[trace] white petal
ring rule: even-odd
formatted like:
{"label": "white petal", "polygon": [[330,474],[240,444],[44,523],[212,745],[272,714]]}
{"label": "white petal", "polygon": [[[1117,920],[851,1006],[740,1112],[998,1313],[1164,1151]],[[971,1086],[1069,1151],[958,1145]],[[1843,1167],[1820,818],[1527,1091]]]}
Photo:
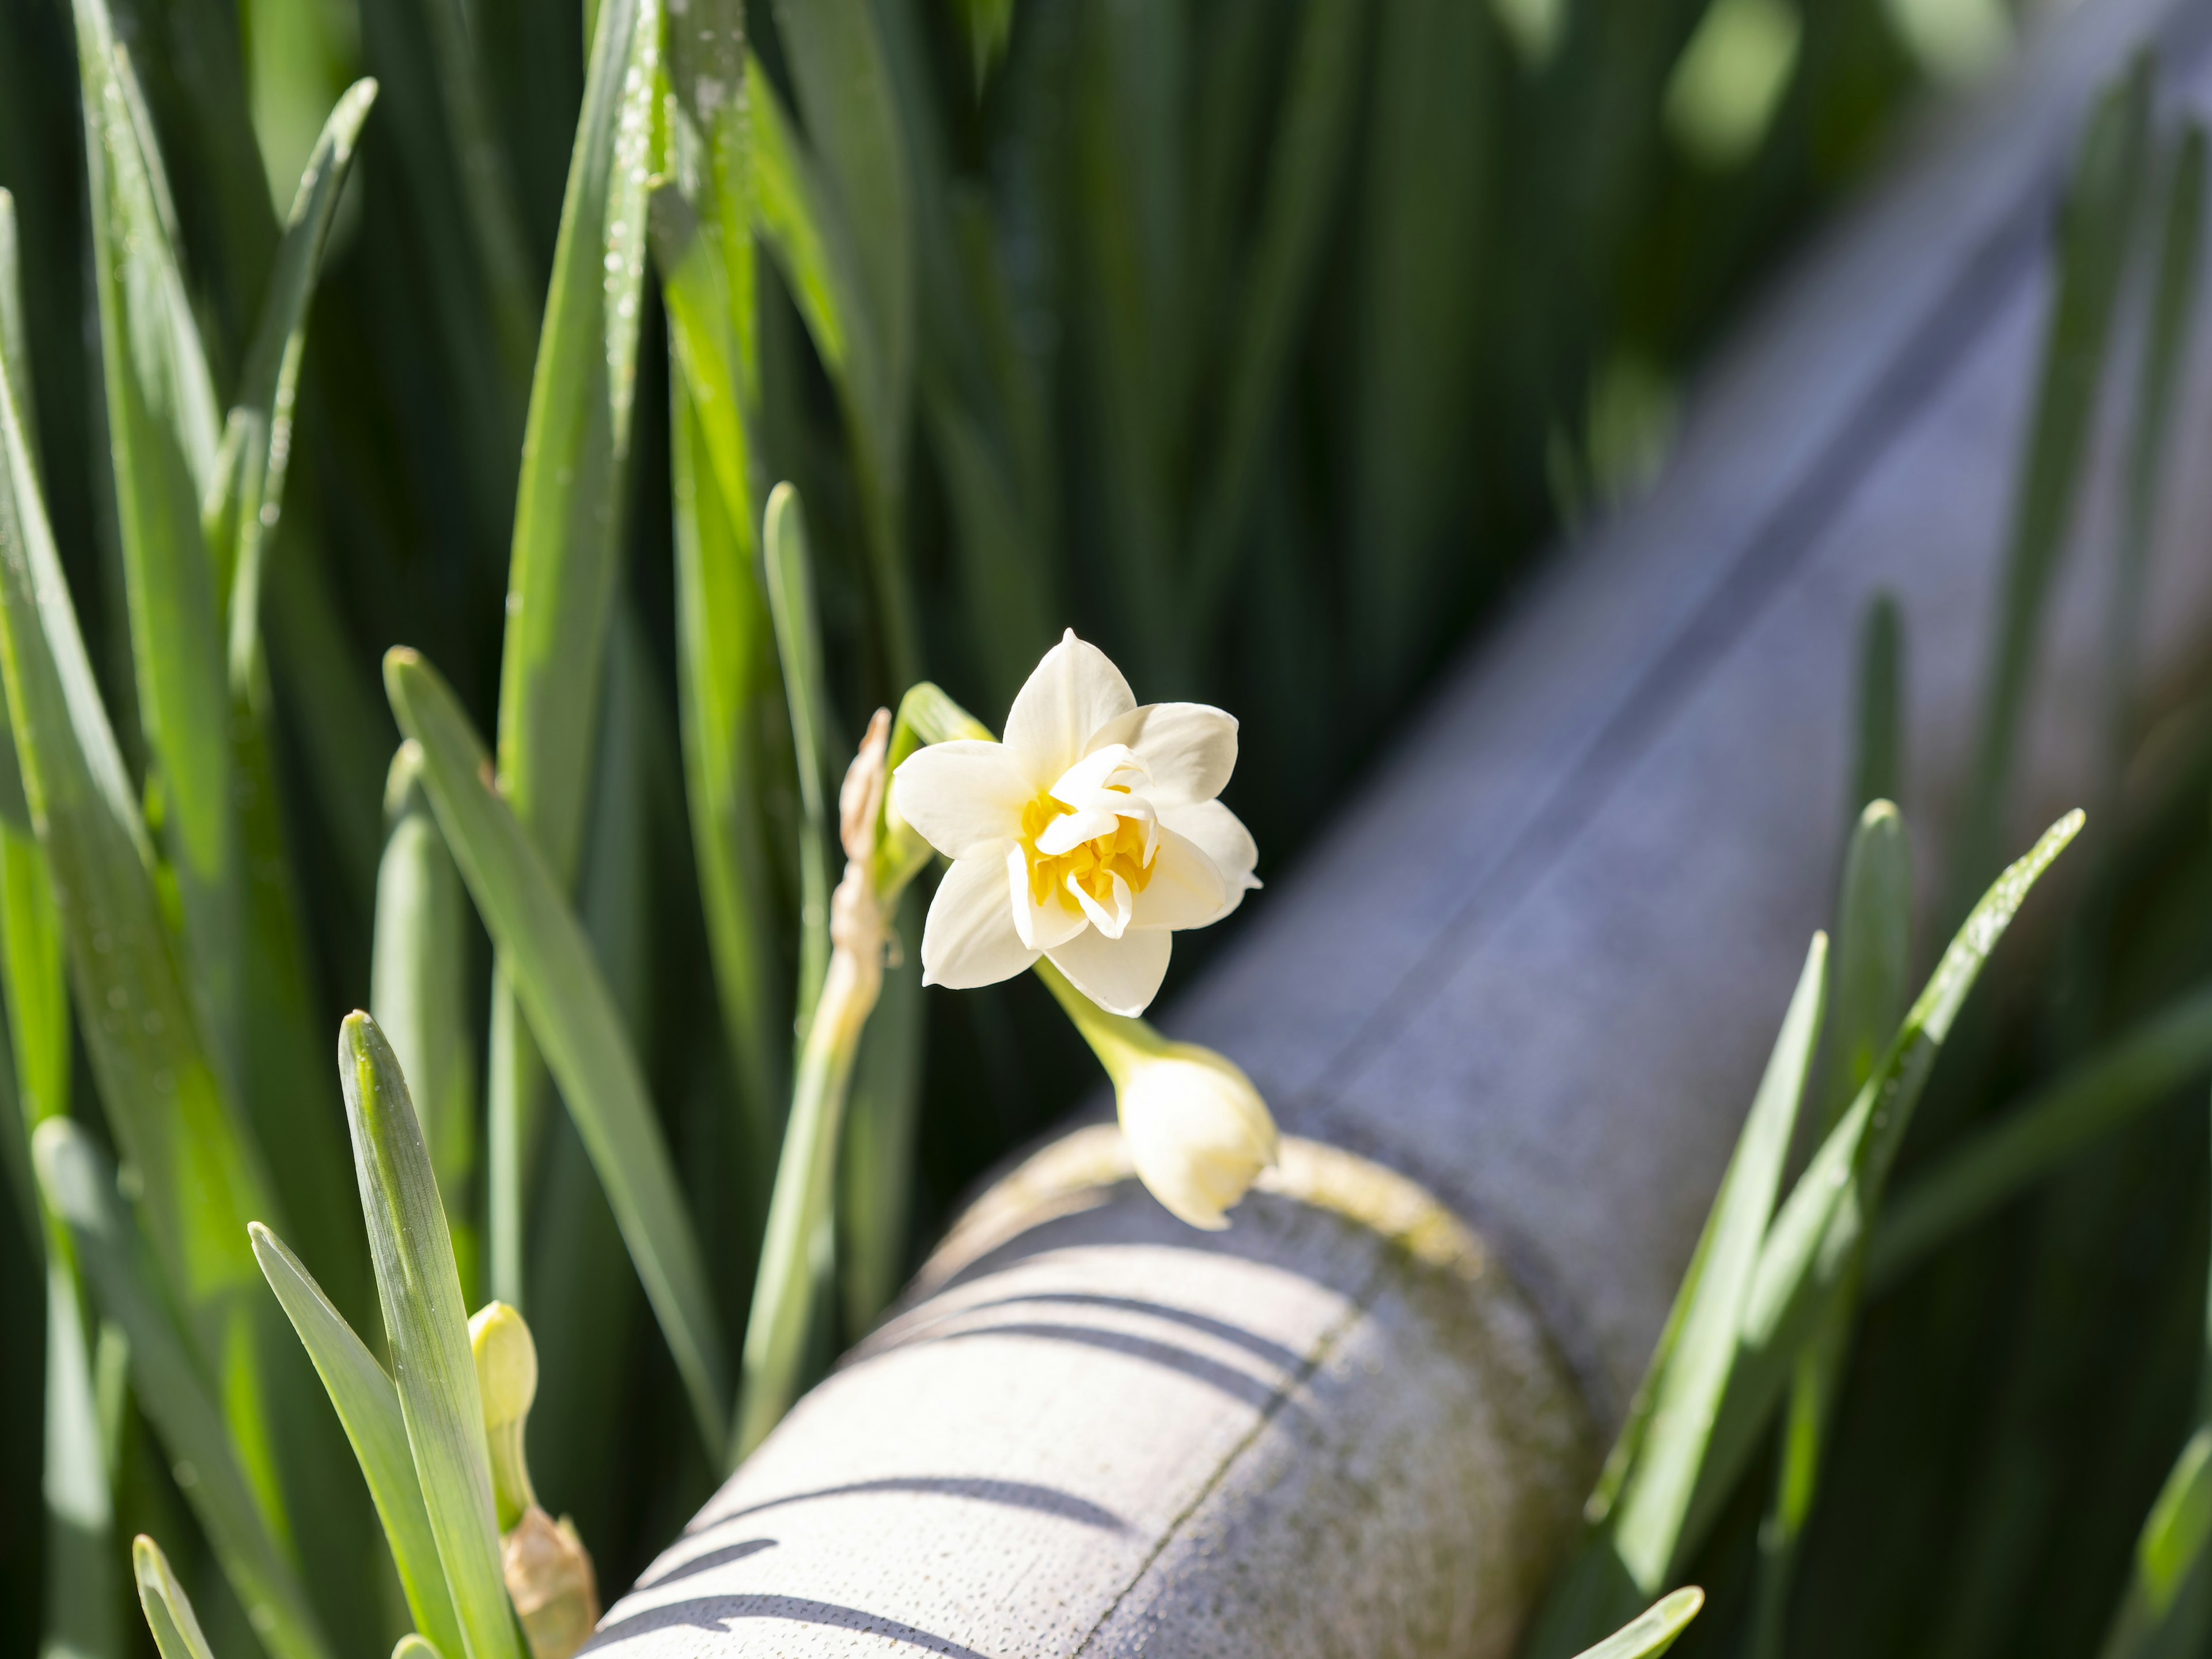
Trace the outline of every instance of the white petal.
{"label": "white petal", "polygon": [[1209,857],[1227,882],[1230,890],[1224,916],[1237,907],[1244,892],[1262,884],[1251,873],[1257,860],[1257,848],[1249,831],[1234,813],[1216,800],[1160,809],[1161,826],[1192,841]]}
{"label": "white petal", "polygon": [[1041,661],[1015,699],[1007,716],[1004,739],[1036,787],[1048,787],[1086,752],[1094,731],[1135,708],[1134,698],[1121,674],[1101,650],[1077,639],[1071,629]]}
{"label": "white petal", "polygon": [[[1115,744],[1097,748],[1066,769],[1054,783],[1049,792],[1054,798],[1073,805],[1082,805],[1101,792],[1110,781],[1125,784],[1143,782],[1133,753],[1126,744]],[[1127,778],[1115,778],[1115,773],[1127,771],[1131,775]]]}
{"label": "white petal", "polygon": [[1046,952],[1055,965],[1084,994],[1109,1012],[1132,1018],[1141,1014],[1158,992],[1167,969],[1171,948],[1171,934],[1164,930],[1130,931],[1117,940],[1106,938],[1094,928],[1087,928],[1073,939]]}
{"label": "white petal", "polygon": [[925,985],[939,984],[952,988],[970,988],[994,983],[1024,971],[1035,962],[1039,952],[1025,946],[1017,932],[1006,896],[1002,860],[990,856],[956,860],[940,880],[927,915],[921,949]]}
{"label": "white petal", "polygon": [[1110,910],[1102,906],[1070,876],[1065,882],[1066,890],[1095,927],[1111,939],[1119,939],[1127,928],[1133,913],[1133,894],[1124,877],[1109,872],[1114,905]]}
{"label": "white petal", "polygon": [[1140,706],[1093,734],[1091,742],[1095,751],[1110,744],[1127,744],[1150,778],[1148,792],[1162,806],[1207,801],[1218,795],[1231,776],[1238,750],[1238,721],[1219,709],[1199,703],[1172,702]]}
{"label": "white petal", "polygon": [[1057,856],[1100,836],[1113,833],[1118,827],[1118,816],[1109,807],[1096,805],[1054,818],[1036,837],[1036,849],[1047,857]]}
{"label": "white petal", "polygon": [[1048,949],[1082,932],[1088,924],[1082,909],[1069,903],[1060,890],[1049,891],[1042,905],[1033,902],[1030,893],[1027,861],[1022,849],[1018,846],[1010,848],[1006,855],[1003,893],[1008,900],[1010,915],[1022,944],[1033,951]]}
{"label": "white petal", "polygon": [[1023,808],[1035,797],[1036,790],[1005,745],[980,740],[955,740],[924,746],[908,758],[894,773],[895,806],[901,816],[939,853],[954,859],[998,855],[997,843],[1018,835]]}
{"label": "white petal", "polygon": [[1233,886],[1212,860],[1195,842],[1173,830],[1164,829],[1147,884],[1135,899],[1133,927],[1181,929],[1204,927],[1226,915],[1243,890],[1241,885]]}

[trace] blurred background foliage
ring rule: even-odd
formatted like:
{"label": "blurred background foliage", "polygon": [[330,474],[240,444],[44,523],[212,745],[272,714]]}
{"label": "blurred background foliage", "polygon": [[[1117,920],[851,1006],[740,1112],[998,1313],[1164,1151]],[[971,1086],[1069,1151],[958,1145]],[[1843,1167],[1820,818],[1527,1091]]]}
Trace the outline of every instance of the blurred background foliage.
{"label": "blurred background foliage", "polygon": [[[1435,672],[1552,536],[1633,494],[1663,459],[1679,386],[1779,250],[1875,159],[1904,111],[1996,65],[2021,19],[1989,0],[861,0],[831,9],[869,44],[860,60],[823,62],[801,8],[754,5],[742,24],[775,95],[751,99],[756,133],[779,107],[812,150],[851,237],[843,358],[787,239],[763,259],[744,324],[759,376],[749,465],[801,486],[811,529],[833,768],[872,710],[924,672],[991,720],[1063,624],[1103,645],[1146,698],[1210,700],[1248,718],[1231,800],[1279,873]],[[290,191],[331,105],[356,75],[380,82],[313,300],[285,510],[262,598],[279,783],[319,1029],[366,1002],[393,728],[376,677],[386,646],[421,648],[489,733],[496,724],[521,443],[596,10],[483,0],[118,0],[113,23],[140,76],[173,198],[188,296],[218,387],[238,384]],[[746,1059],[724,1044],[686,770],[668,326],[645,306],[599,730],[574,740],[592,767],[577,897],[667,1123],[732,1329],[740,1320],[769,1170],[724,1109]],[[109,714],[134,778],[148,776],[103,401],[75,32],[64,0],[0,4],[0,184],[15,198],[38,453],[60,551]],[[529,1160],[525,1275],[545,1366],[532,1456],[549,1508],[574,1515],[611,1589],[626,1583],[709,1488],[673,1373],[580,1142],[556,1111]],[[911,1254],[990,1160],[1048,1124],[1094,1074],[1029,981],[927,1005],[919,1122],[885,1131],[892,1187],[912,1194],[894,1254]],[[0,1235],[0,1651],[29,1653],[40,1632],[43,1282],[22,1226]],[[801,966],[806,797],[771,653],[743,711],[761,757],[739,833],[760,845],[777,983]],[[118,1455],[117,1532],[160,1534],[233,1654],[251,1639],[191,1527],[173,1468],[112,1376],[101,1391]],[[490,951],[474,933],[459,983],[476,1034],[489,1021]],[[820,1332],[825,1359],[882,1300],[863,1285]],[[337,1626],[344,1652],[384,1652],[388,1632]],[[97,1132],[102,1103],[80,1086],[74,1111]]]}

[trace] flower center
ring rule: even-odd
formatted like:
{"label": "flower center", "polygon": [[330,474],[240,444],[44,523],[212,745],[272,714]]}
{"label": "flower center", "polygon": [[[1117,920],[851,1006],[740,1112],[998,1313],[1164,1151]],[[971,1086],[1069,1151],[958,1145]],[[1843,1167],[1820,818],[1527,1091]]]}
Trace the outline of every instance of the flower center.
{"label": "flower center", "polygon": [[[1119,874],[1133,895],[1144,890],[1152,872],[1146,860],[1146,839],[1143,821],[1133,817],[1115,817],[1114,828],[1056,855],[1039,852],[1036,840],[1056,818],[1073,814],[1076,809],[1047,793],[1032,800],[1023,810],[1020,836],[1028,861],[1030,897],[1039,907],[1054,894],[1065,896],[1071,880],[1095,902],[1109,911],[1115,905],[1113,878]],[[1120,795],[1130,793],[1118,785],[1105,787]]]}

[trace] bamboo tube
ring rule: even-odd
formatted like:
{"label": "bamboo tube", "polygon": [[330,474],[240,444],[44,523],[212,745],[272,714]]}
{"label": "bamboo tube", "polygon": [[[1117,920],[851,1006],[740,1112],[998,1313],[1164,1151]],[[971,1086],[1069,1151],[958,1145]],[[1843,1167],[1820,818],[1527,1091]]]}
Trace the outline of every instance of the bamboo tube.
{"label": "bamboo tube", "polygon": [[[1906,800],[1923,873],[1944,865],[1926,826],[1947,811],[1977,707],[2011,494],[2048,293],[2047,228],[2064,154],[2088,99],[2149,33],[2164,37],[2168,87],[2212,106],[2206,0],[2103,0],[2061,18],[2014,71],[1817,246],[1700,388],[1671,469],[1649,497],[1554,565],[1500,634],[1463,665],[1322,845],[1254,898],[1242,937],[1166,1024],[1234,1057],[1263,1088],[1288,1136],[1282,1166],[1218,1236],[1179,1227],[1129,1181],[1110,1127],[1083,1127],[1036,1152],[981,1196],[884,1326],[785,1421],[601,1626],[597,1650],[647,1659],[719,1654],[1388,1656],[1509,1652],[1657,1331],[1814,929],[1826,919],[1844,814],[1856,618],[1877,590],[1902,599],[1909,642]],[[2100,562],[2076,546],[2056,593],[2014,838],[2092,792]],[[2212,469],[2179,464],[2148,611],[2154,666],[2172,667],[2212,617],[2204,561],[2181,556],[2212,522]],[[2211,360],[2196,365],[2174,453],[2212,453]]]}

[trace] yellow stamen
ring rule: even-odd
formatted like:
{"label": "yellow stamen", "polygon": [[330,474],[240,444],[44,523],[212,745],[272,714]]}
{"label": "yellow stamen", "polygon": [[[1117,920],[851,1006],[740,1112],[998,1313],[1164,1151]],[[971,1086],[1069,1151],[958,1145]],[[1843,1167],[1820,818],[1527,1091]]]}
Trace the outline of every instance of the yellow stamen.
{"label": "yellow stamen", "polygon": [[1024,806],[1021,822],[1021,838],[1028,864],[1030,896],[1033,904],[1042,906],[1050,896],[1064,893],[1070,878],[1097,903],[1109,909],[1114,906],[1113,876],[1120,875],[1133,894],[1143,891],[1150,879],[1150,869],[1146,859],[1146,834],[1140,820],[1117,817],[1115,829],[1057,855],[1041,854],[1036,840],[1054,820],[1075,810],[1050,795],[1042,795]]}

